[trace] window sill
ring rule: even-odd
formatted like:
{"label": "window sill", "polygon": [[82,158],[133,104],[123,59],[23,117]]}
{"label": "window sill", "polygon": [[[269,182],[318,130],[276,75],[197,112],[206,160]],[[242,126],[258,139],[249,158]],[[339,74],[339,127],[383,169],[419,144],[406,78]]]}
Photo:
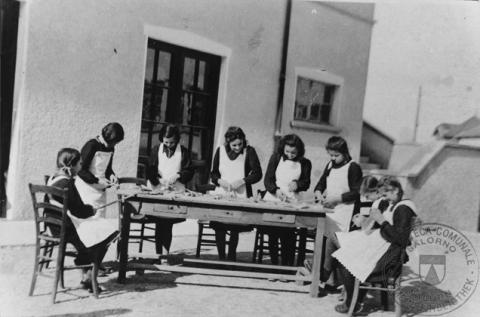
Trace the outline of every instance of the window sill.
{"label": "window sill", "polygon": [[290,126],[293,128],[303,129],[307,130],[318,131],[335,133],[339,133],[341,132],[341,128],[326,124],[315,123],[300,121],[299,121],[294,120],[290,121]]}

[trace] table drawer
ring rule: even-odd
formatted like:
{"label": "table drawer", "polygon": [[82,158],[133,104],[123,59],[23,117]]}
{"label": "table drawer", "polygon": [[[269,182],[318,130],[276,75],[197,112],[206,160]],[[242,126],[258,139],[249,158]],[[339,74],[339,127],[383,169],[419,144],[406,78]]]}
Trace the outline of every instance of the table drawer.
{"label": "table drawer", "polygon": [[267,222],[287,223],[293,224],[294,222],[295,224],[296,216],[294,215],[276,214],[270,213],[264,213],[261,219]]}
{"label": "table drawer", "polygon": [[168,213],[177,214],[186,214],[187,212],[187,207],[185,206],[176,205],[156,204],[153,209],[156,212]]}

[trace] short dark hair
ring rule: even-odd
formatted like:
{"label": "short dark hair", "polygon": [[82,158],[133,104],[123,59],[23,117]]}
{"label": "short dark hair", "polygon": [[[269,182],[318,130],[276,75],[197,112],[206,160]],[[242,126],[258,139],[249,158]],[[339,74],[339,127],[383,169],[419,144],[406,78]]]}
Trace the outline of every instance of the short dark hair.
{"label": "short dark hair", "polygon": [[305,147],[304,143],[298,135],[294,134],[290,134],[283,136],[280,140],[277,148],[277,152],[279,155],[283,155],[284,151],[285,145],[288,145],[292,147],[294,147],[298,150],[297,158],[301,158],[304,156],[305,152]]}
{"label": "short dark hair", "polygon": [[76,165],[79,161],[81,157],[79,151],[75,149],[71,148],[61,148],[57,154],[57,158],[56,162],[57,168],[70,168]]}
{"label": "short dark hair", "polygon": [[398,189],[400,199],[402,198],[404,193],[403,188],[400,182],[396,177],[390,176],[384,176],[386,177],[382,177],[379,181],[378,188],[382,190],[390,190],[391,188],[396,189]]}
{"label": "short dark hair", "polygon": [[224,136],[225,136],[225,144],[228,148],[230,142],[235,141],[233,140],[239,139],[243,141],[244,142],[244,146],[246,146],[246,136],[244,132],[240,127],[232,126],[228,128]]}
{"label": "short dark hair", "polygon": [[124,130],[122,126],[119,123],[115,122],[111,122],[106,125],[102,130],[102,136],[105,141],[106,142],[110,145],[113,143],[117,143],[123,140],[124,138]]}
{"label": "short dark hair", "polygon": [[163,138],[169,138],[174,137],[177,143],[180,141],[180,131],[177,125],[173,124],[165,124],[161,129],[160,131],[159,138],[160,141],[163,142]]}
{"label": "short dark hair", "polygon": [[368,193],[373,193],[377,191],[379,182],[377,178],[371,175],[367,175],[362,178],[362,182],[359,191],[361,195],[364,195]]}
{"label": "short dark hair", "polygon": [[349,161],[351,158],[346,140],[344,138],[337,136],[333,136],[328,139],[326,146],[326,149],[329,150],[338,152],[344,156],[345,160]]}

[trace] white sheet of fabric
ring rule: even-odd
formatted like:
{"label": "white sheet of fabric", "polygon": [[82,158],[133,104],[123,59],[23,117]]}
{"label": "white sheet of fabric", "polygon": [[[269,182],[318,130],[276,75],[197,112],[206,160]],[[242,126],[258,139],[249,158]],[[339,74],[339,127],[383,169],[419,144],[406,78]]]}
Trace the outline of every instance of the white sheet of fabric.
{"label": "white sheet of fabric", "polygon": [[[288,186],[289,183],[295,180],[299,180],[301,173],[301,166],[300,162],[285,159],[282,157],[279,161],[275,174],[276,180],[276,184],[286,195],[288,199],[295,200],[301,200],[301,194],[299,193],[289,191]],[[280,201],[277,197],[267,192],[264,199],[268,201]]]}
{"label": "white sheet of fabric", "polygon": [[[68,209],[67,214],[70,218],[76,230],[79,237],[82,242],[87,248],[95,245],[103,241],[107,238],[114,232],[117,230],[116,224],[101,217],[97,212],[94,216],[86,218],[76,218]],[[50,178],[46,185],[51,186],[55,186],[55,183],[62,179],[69,179],[65,176],[59,176],[54,178]],[[55,200],[51,198],[50,200],[52,204],[54,204],[60,207],[64,207],[60,203]]]}
{"label": "white sheet of fabric", "polygon": [[[390,242],[387,241],[381,236],[380,229],[375,229],[371,234],[367,234],[365,231],[359,230],[351,232],[337,232],[337,238],[341,247],[331,255],[341,262],[344,267],[348,269],[351,273],[362,282],[366,280],[375,267],[379,259],[383,256],[390,246]],[[393,226],[393,213],[400,205],[406,205],[414,210],[414,206],[412,202],[407,200],[398,203],[395,208],[389,207],[383,214],[386,220]]]}
{"label": "white sheet of fabric", "polygon": [[[94,186],[83,181],[80,177],[76,177],[75,181],[75,185],[84,203],[91,205],[95,208],[106,204],[106,191],[103,189],[99,189]],[[112,156],[112,152],[97,151],[94,156],[90,165],[89,170],[94,176],[100,179],[106,179],[105,173],[109,163]],[[105,208],[103,208],[98,211],[104,217]]]}
{"label": "white sheet of fabric", "polygon": [[[341,203],[334,207],[334,213],[327,214],[326,221],[327,236],[332,233],[340,231],[345,232],[349,230],[351,220],[353,214],[354,204],[345,204]],[[350,191],[348,180],[348,171],[352,161],[339,168],[331,168],[329,175],[326,180],[326,196],[340,196],[344,193]]]}
{"label": "white sheet of fabric", "polygon": [[[219,171],[222,179],[230,183],[245,178],[245,163],[246,157],[245,150],[240,154],[232,161],[228,156],[225,146],[221,146],[219,149]],[[236,195],[234,196],[245,198],[247,197],[246,188],[245,184],[244,184],[232,192]],[[214,191],[210,191],[211,194],[225,195],[229,194],[225,189],[220,186],[217,186]]]}

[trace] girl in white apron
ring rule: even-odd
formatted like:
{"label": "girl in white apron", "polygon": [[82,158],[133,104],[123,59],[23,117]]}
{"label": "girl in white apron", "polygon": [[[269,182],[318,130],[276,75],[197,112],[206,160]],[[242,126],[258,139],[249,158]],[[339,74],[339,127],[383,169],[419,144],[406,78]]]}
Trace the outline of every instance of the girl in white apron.
{"label": "girl in white apron", "polygon": [[[57,166],[58,170],[55,175],[49,178],[47,185],[58,187],[64,189],[68,189],[68,219],[66,231],[66,235],[67,243],[73,244],[79,253],[75,261],[76,265],[88,264],[94,262],[101,263],[107,250],[108,246],[118,235],[116,225],[102,218],[99,218],[95,209],[90,205],[84,204],[74,184],[73,178],[80,169],[80,154],[77,150],[69,148],[64,148],[59,151],[57,158]],[[91,279],[91,272],[85,270],[82,279],[82,286],[87,289],[92,290]],[[63,202],[61,197],[49,196],[47,199],[53,204],[62,206]],[[55,236],[60,232],[58,227],[53,226],[49,228]],[[62,216],[53,211],[45,211],[52,216]]]}
{"label": "girl in white apron", "polygon": [[[149,185],[153,189],[172,190],[178,192],[184,192],[186,183],[193,177],[194,172],[191,163],[190,155],[187,149],[179,144],[180,138],[180,132],[178,126],[171,124],[167,124],[162,127],[159,137],[161,143],[153,148],[149,160],[147,168],[147,177]],[[164,249],[169,252],[172,240],[172,225],[186,220],[182,218],[162,218],[158,217],[155,226],[155,232],[156,254],[162,254]]]}
{"label": "girl in white apron", "polygon": [[[363,282],[367,280],[373,283],[385,283],[389,277],[396,278],[401,272],[402,264],[400,260],[406,248],[410,243],[410,235],[416,214],[416,208],[411,200],[402,200],[403,190],[399,181],[392,177],[387,177],[379,181],[379,190],[390,203],[390,207],[382,213],[379,209],[373,207],[369,216],[378,224],[378,228],[367,234],[352,232],[344,235],[355,235],[354,240],[339,236],[340,249],[333,254],[341,263],[343,268],[344,283],[347,295],[345,303],[336,306],[335,311],[344,313],[348,311],[353,293],[353,289],[356,277]],[[366,293],[366,290],[360,290],[357,302],[356,312],[362,309],[361,303]],[[403,261],[409,260],[405,256]],[[363,238],[359,237],[363,234]]]}
{"label": "girl in white apron", "polygon": [[[280,141],[276,151],[270,158],[264,180],[264,184],[267,191],[263,199],[269,201],[287,201],[294,202],[301,199],[301,192],[305,191],[310,187],[311,162],[304,157],[305,149],[303,141],[296,134],[290,134],[283,137]],[[296,236],[295,233],[295,228],[273,227],[261,227],[261,230],[269,233],[269,245],[271,261],[274,264],[278,264],[278,238],[281,242],[281,251],[282,265],[294,265]]]}
{"label": "girl in white apron", "polygon": [[[215,190],[209,193],[216,195],[217,194],[226,197],[247,198],[252,196],[252,184],[257,183],[262,178],[262,172],[258,157],[254,148],[247,145],[246,136],[242,129],[238,127],[229,127],[225,135],[225,145],[218,148],[214,156],[211,174],[211,182],[216,185]],[[236,261],[236,249],[238,244],[239,232],[252,231],[252,226],[233,224],[213,221],[209,224],[216,231],[216,242],[220,260],[225,258],[226,231],[230,231],[228,254],[227,258],[232,261]]]}
{"label": "girl in white apron", "polygon": [[[114,146],[124,139],[124,131],[121,125],[117,123],[109,123],[102,129],[102,133],[94,139],[89,140],[83,147],[81,151],[82,168],[78,173],[75,184],[82,199],[86,204],[89,204],[96,208],[106,203],[106,189],[117,182],[117,178],[112,169],[112,162],[114,151]],[[105,209],[100,209],[100,215],[105,217]]]}

